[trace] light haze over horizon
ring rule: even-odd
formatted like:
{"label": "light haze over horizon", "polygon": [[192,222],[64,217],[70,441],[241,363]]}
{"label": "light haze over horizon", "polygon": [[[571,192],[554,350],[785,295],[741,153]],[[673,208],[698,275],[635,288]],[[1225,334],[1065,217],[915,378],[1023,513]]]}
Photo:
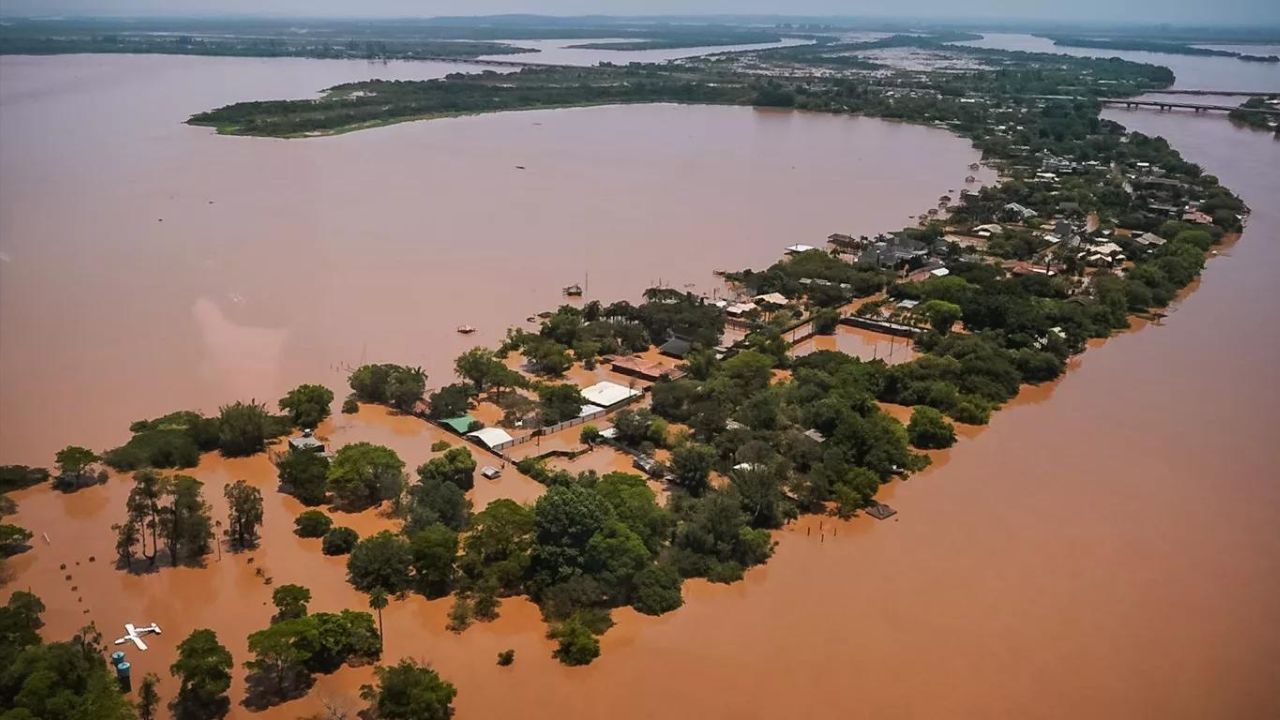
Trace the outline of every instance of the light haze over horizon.
{"label": "light haze over horizon", "polygon": [[148,16],[225,15],[364,18],[383,17],[481,16],[494,14],[597,15],[742,15],[839,16],[884,19],[1012,22],[1019,21],[1052,21],[1084,25],[1117,24],[1204,24],[1219,26],[1280,24],[1280,3],[1276,0],[1221,0],[1209,3],[1198,0],[1076,0],[1070,4],[1016,0],[973,0],[960,4],[947,0],[740,0],[542,0],[5,0],[0,7],[0,14],[11,16],[79,15],[84,16]]}

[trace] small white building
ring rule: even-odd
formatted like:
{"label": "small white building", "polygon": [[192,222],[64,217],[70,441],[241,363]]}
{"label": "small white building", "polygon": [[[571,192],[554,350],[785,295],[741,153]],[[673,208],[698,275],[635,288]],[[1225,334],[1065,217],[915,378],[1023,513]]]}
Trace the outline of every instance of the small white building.
{"label": "small white building", "polygon": [[492,450],[501,446],[514,440],[514,438],[501,428],[491,427],[487,427],[466,434],[469,437],[474,438]]}
{"label": "small white building", "polygon": [[591,405],[601,408],[609,408],[640,396],[640,391],[609,381],[602,381],[581,390],[581,395]]}

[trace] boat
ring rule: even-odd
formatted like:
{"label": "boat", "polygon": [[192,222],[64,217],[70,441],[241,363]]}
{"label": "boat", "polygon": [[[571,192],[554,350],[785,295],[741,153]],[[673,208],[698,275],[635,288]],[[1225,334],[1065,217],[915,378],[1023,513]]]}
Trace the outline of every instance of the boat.
{"label": "boat", "polygon": [[563,288],[563,294],[570,297],[579,297],[583,295],[583,288],[577,284],[573,284]]}
{"label": "boat", "polygon": [[463,325],[457,326],[456,331],[461,334],[470,334],[475,332],[477,330],[472,326],[468,325]]}

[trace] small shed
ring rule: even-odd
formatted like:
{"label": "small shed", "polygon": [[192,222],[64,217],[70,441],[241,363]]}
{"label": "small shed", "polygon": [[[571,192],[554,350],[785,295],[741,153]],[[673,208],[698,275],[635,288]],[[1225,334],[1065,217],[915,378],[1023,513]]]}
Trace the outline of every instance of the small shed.
{"label": "small shed", "polygon": [[501,469],[491,466],[484,466],[481,470],[481,475],[487,479],[492,480],[497,479],[501,474]]}
{"label": "small shed", "polygon": [[441,420],[440,423],[460,435],[465,434],[469,432],[473,423],[477,422],[476,418],[470,415],[463,416]]}
{"label": "small shed", "polygon": [[492,450],[511,442],[515,439],[505,431],[500,428],[492,427],[487,427],[473,432],[467,433],[467,437],[473,438]]}
{"label": "small shed", "polygon": [[692,349],[691,341],[677,336],[673,336],[662,345],[659,349],[659,353],[673,358],[682,359],[688,355]]}

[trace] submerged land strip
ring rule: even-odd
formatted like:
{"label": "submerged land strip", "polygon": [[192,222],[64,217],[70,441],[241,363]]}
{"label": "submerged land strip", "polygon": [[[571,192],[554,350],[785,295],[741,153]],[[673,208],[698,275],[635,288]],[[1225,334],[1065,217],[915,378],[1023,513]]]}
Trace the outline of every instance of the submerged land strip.
{"label": "submerged land strip", "polygon": [[[576,666],[595,660],[615,607],[657,615],[680,608],[686,578],[734,582],[772,554],[771,532],[804,513],[889,517],[893,511],[875,498],[882,484],[928,466],[931,452],[955,442],[955,423],[983,425],[1025,385],[1052,381],[1090,341],[1129,327],[1134,315],[1157,315],[1196,278],[1217,244],[1242,230],[1248,210],[1234,194],[1161,140],[1100,118],[1101,102],[1171,85],[1168,68],[1121,61],[949,46],[955,35],[897,36],[865,43],[836,42],[716,56],[661,66],[527,69],[418,82],[373,81],[337,86],[319,100],[236,103],[190,119],[228,134],[299,138],[444,115],[624,102],[715,103],[862,115],[935,125],[971,139],[1001,180],[941,196],[912,226],[874,237],[789,238],[785,257],[765,269],[720,270],[733,295],[720,301],[668,288],[651,288],[640,302],[572,302],[541,314],[535,330],[511,329],[501,347],[471,349],[454,362],[458,378],[431,389],[421,369],[386,362],[353,368],[343,413],[379,403],[449,433],[411,480],[395,451],[365,441],[332,448],[310,431],[328,417],[334,393],[321,385],[301,385],[279,400],[280,416],[253,401],[226,405],[215,418],[183,411],[133,424],[129,442],[101,453],[72,445],[57,455],[57,469],[3,467],[5,490],[46,483],[68,492],[111,480],[104,467],[134,476],[113,552],[120,572],[153,571],[166,564],[201,564],[213,549],[254,547],[261,522],[261,489],[242,483],[227,485],[228,532],[215,538],[199,479],[166,471],[197,467],[206,452],[240,457],[273,451],[281,489],[311,508],[295,518],[299,536],[320,538],[323,553],[348,556],[348,578],[378,612],[392,598],[412,593],[456,599],[448,621],[456,631],[497,616],[504,598],[527,595],[544,613],[559,661]],[[250,708],[282,703],[305,693],[314,675],[381,658],[382,644],[370,612],[308,613],[306,587],[277,588],[274,623],[249,637]],[[418,716],[446,717],[454,689],[429,669],[405,660],[380,670],[365,694],[373,713],[410,693],[419,699]],[[180,646],[178,708],[226,701],[227,683],[194,683],[210,666],[227,676],[232,660],[209,630],[198,630]],[[828,351],[800,352],[799,340],[843,331],[845,325],[908,340],[894,363]],[[14,641],[4,687],[35,687],[34,658],[84,651],[89,642],[45,643],[30,630]],[[531,506],[502,498],[475,513],[470,501],[474,484],[517,472],[547,487]],[[969,63],[960,71],[891,70],[859,53],[907,48]],[[385,512],[396,528],[363,537],[333,523],[333,510]],[[117,702],[101,663],[77,666],[100,708]],[[29,628],[38,624],[40,600],[25,595],[5,610]],[[32,532],[7,525],[8,551],[24,550]],[[604,457],[604,473],[574,463]]]}

